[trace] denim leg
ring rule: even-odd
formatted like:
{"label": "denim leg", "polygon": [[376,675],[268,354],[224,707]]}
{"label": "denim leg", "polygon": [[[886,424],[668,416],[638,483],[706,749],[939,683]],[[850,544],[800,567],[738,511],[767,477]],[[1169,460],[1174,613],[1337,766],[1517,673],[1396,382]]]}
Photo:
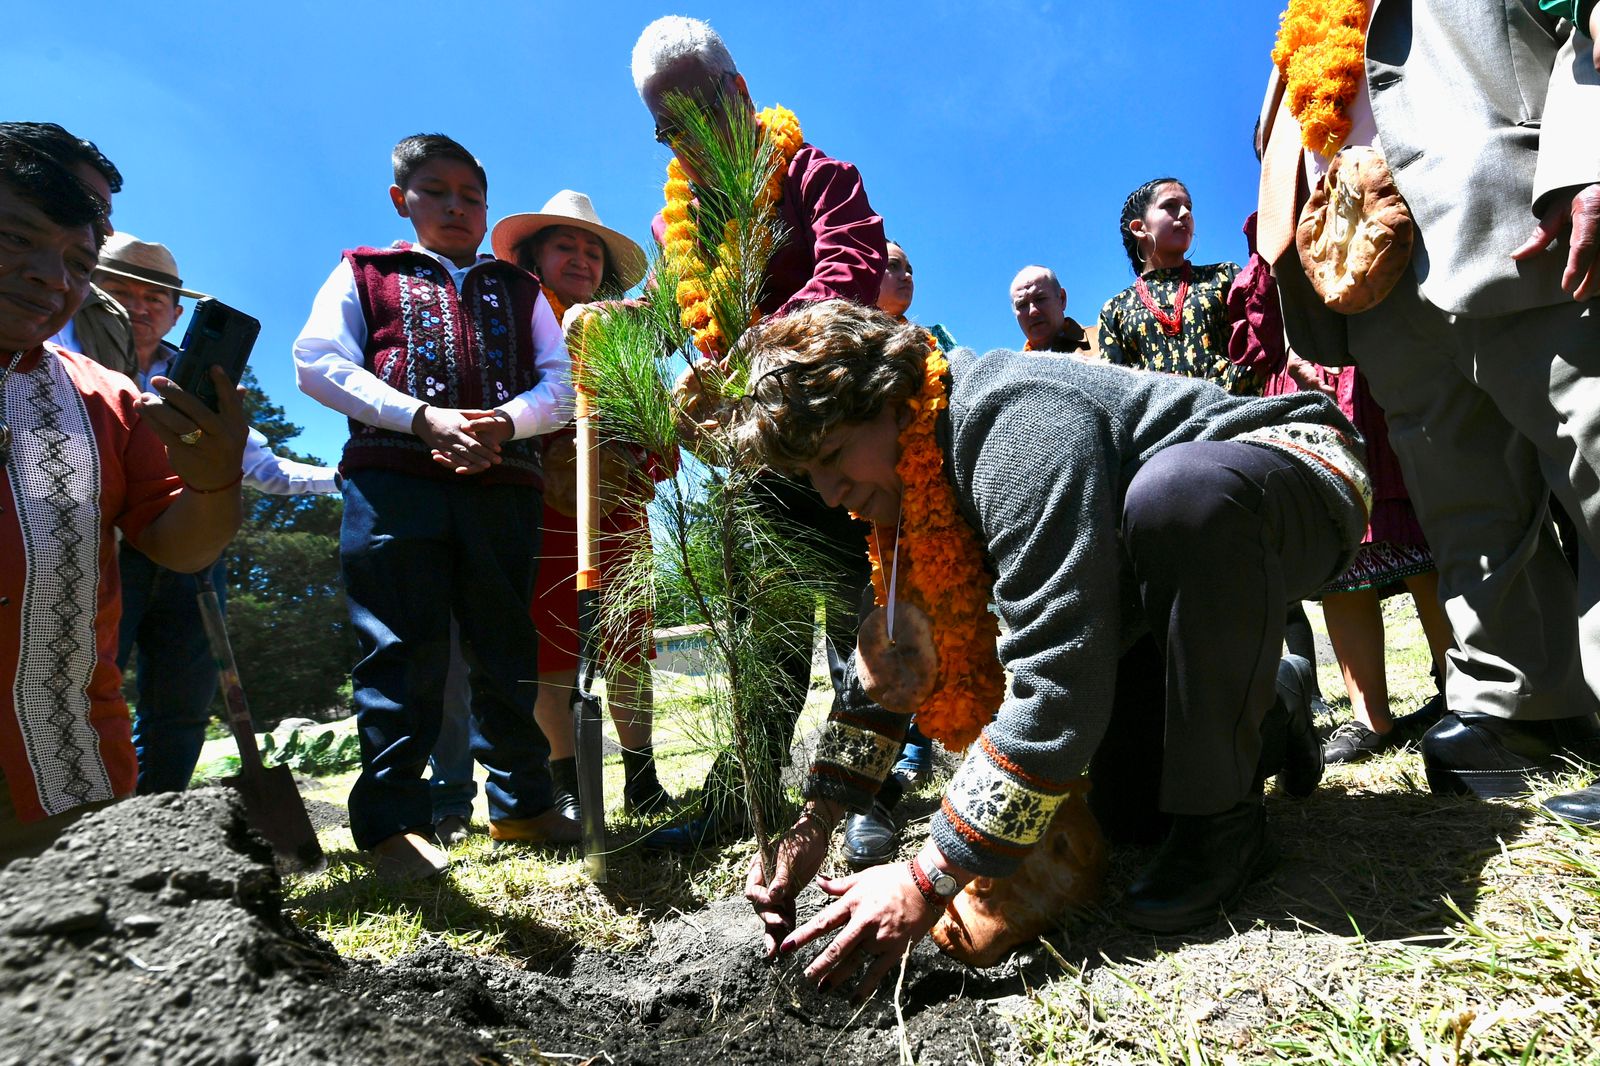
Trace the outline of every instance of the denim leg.
{"label": "denim leg", "polygon": [[[137,649],[137,693],[133,737],[139,763],[138,792],[144,794],[185,790],[194,771],[211,717],[211,704],[218,682],[218,673],[197,603],[198,584],[194,576],[164,569],[125,542],[118,558],[124,581],[134,588],[135,611],[125,614],[119,636],[119,662]],[[225,604],[226,565],[219,559],[210,572],[220,600]]]}
{"label": "denim leg", "polygon": [[487,772],[486,794],[491,822],[534,817],[553,806],[553,789],[548,764],[549,746],[532,713],[537,692],[537,636],[529,611],[538,545],[538,525],[542,498],[532,486],[482,485],[450,484],[454,543],[453,560],[454,612],[468,669],[473,723],[472,754]]}
{"label": "denim leg", "polygon": [[430,761],[431,771],[429,786],[434,824],[451,815],[470,819],[476,788],[471,747],[473,728],[468,670],[459,645],[459,627],[452,617],[450,660],[445,685],[441,726]]}
{"label": "denim leg", "polygon": [[453,577],[449,498],[452,485],[389,471],[355,470],[345,479],[340,554],[350,614],[358,645],[358,660],[351,673],[363,767],[348,797],[351,826],[356,845],[366,850],[398,832],[432,824],[431,800],[422,774],[440,729],[443,688],[449,659],[449,624]]}

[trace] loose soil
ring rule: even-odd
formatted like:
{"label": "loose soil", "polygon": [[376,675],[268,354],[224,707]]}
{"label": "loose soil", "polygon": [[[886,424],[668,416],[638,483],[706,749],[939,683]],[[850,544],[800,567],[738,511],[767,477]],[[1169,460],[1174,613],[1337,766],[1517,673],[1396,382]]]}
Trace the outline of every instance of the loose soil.
{"label": "loose soil", "polygon": [[922,1064],[1010,1061],[1018,1054],[999,1004],[1032,981],[1026,960],[979,975],[940,956],[925,940],[909,957],[899,992],[881,993],[865,1007],[811,990],[801,972],[805,959],[770,965],[758,958],[753,920],[742,899],[727,899],[655,924],[647,949],[627,954],[580,950],[543,973],[460,954],[437,942],[385,966],[346,961],[284,916],[281,883],[265,845],[246,830],[240,808],[230,791],[210,789],[130,800],[82,820],[46,854],[0,871],[0,1066],[46,1063],[193,1064],[197,1066],[256,1066],[326,1062],[343,1064],[600,1062],[625,1063],[882,1063],[909,1054]]}

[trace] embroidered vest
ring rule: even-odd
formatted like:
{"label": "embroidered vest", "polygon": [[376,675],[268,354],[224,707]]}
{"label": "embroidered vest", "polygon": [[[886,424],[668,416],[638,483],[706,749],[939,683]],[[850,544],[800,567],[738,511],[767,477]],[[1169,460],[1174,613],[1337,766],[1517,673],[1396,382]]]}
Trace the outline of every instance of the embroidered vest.
{"label": "embroidered vest", "polygon": [[[432,257],[403,246],[386,249],[365,247],[347,252],[368,330],[363,365],[385,383],[434,407],[461,409],[490,409],[534,387],[539,379],[530,327],[539,285],[534,276],[511,264],[486,260],[471,267],[458,294],[450,274]],[[441,480],[460,477],[432,460],[428,446],[416,435],[378,428],[352,419],[341,470],[378,467]],[[480,484],[542,484],[541,451],[531,437],[504,443],[501,463],[472,478]]]}

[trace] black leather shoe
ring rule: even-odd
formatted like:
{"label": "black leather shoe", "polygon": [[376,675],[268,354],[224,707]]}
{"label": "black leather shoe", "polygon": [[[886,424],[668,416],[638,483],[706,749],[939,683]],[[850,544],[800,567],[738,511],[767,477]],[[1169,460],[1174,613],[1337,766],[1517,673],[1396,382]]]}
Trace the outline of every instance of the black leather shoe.
{"label": "black leather shoe", "polygon": [[1154,932],[1173,933],[1208,924],[1233,905],[1254,876],[1262,857],[1266,839],[1264,807],[1259,797],[1254,797],[1216,815],[1174,815],[1172,829],[1154,860],[1125,893],[1119,909],[1120,915],[1127,924]]}
{"label": "black leather shoe", "polygon": [[1311,695],[1314,690],[1314,671],[1311,663],[1302,656],[1290,654],[1281,659],[1278,671],[1277,692],[1287,711],[1285,752],[1283,765],[1278,775],[1280,789],[1287,795],[1298,798],[1310,795],[1321,781],[1324,767],[1324,756],[1321,743],[1317,735],[1311,709]]}
{"label": "black leather shoe", "polygon": [[1428,782],[1433,793],[1497,798],[1525,795],[1530,791],[1529,778],[1545,777],[1572,770],[1572,760],[1600,761],[1600,722],[1594,714],[1544,721],[1518,721],[1472,712],[1449,712],[1423,737],[1422,748]]}
{"label": "black leather shoe", "polygon": [[575,756],[549,760],[553,789],[553,807],[564,816],[582,824]]}
{"label": "black leather shoe", "polygon": [[1581,790],[1551,797],[1543,803],[1545,809],[1568,821],[1582,825],[1600,825],[1600,783]]}
{"label": "black leather shoe", "polygon": [[885,863],[893,859],[897,851],[897,826],[892,812],[881,803],[875,802],[867,814],[850,814],[846,820],[843,851],[846,862],[854,868],[861,869]]}
{"label": "black leather shoe", "polygon": [[1442,692],[1432,697],[1415,711],[1394,719],[1388,736],[1394,746],[1417,745],[1428,731],[1442,719],[1446,709],[1444,696]]}

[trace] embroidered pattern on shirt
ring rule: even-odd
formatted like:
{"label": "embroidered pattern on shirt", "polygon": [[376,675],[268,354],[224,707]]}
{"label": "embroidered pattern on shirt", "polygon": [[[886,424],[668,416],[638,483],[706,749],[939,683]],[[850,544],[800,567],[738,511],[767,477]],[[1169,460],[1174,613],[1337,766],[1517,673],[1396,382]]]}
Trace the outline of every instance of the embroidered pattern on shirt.
{"label": "embroidered pattern on shirt", "polygon": [[971,749],[946,790],[943,808],[960,829],[963,824],[1010,851],[1032,847],[1044,833],[1067,794],[1066,785],[1058,791],[1038,787],[1020,780],[1007,773],[990,758],[982,743]]}
{"label": "embroidered pattern on shirt", "polygon": [[510,305],[509,296],[502,296],[504,282],[499,278],[485,271],[474,279],[474,295],[478,304],[478,314],[470,316],[477,349],[481,355],[482,393],[486,397],[485,406],[494,406],[506,402],[512,395],[504,383],[509,351],[515,351],[515,336],[511,327],[511,317],[506,311]]}
{"label": "embroidered pattern on shirt", "polygon": [[400,272],[396,277],[401,313],[401,324],[406,342],[406,357],[402,382],[390,380],[391,384],[432,405],[443,407],[459,407],[454,386],[455,348],[450,300],[440,298],[439,286],[426,265],[417,264],[410,273]]}
{"label": "embroidered pattern on shirt", "polygon": [[99,753],[99,738],[91,723],[88,689],[97,660],[95,618],[99,580],[101,463],[84,402],[59,359],[47,354],[29,374],[12,374],[6,384],[13,445],[7,468],[24,549],[25,581],[21,620],[21,645],[13,691],[13,704],[41,804],[48,816],[113,797],[112,785]]}
{"label": "embroidered pattern on shirt", "polygon": [[1370,517],[1374,499],[1370,475],[1346,436],[1334,427],[1315,423],[1288,423],[1280,425],[1269,426],[1244,433],[1233,439],[1267,446],[1289,455],[1297,461],[1309,467],[1325,481],[1330,475],[1345,486],[1349,501],[1360,505],[1364,515]]}
{"label": "embroidered pattern on shirt", "polygon": [[813,774],[825,765],[836,767],[879,783],[883,782],[899,755],[903,743],[874,731],[863,729],[835,720],[829,720],[825,726],[814,757]]}

